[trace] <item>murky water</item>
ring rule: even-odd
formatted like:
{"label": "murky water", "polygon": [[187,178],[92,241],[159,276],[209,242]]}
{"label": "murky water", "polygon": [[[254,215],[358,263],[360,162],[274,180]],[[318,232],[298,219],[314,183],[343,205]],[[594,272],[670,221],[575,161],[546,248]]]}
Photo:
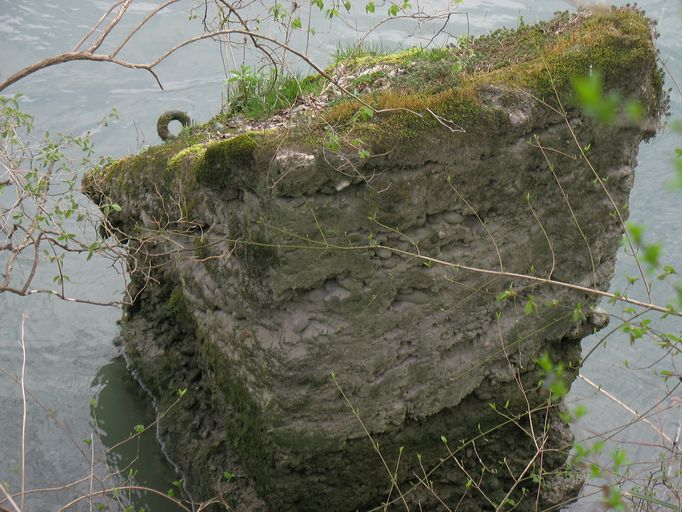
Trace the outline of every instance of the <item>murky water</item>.
{"label": "murky water", "polygon": [[[111,484],[109,474],[121,471],[125,480],[166,492],[177,478],[148,434],[113,450],[93,468],[88,461],[92,449],[99,454],[134,432],[136,424],[148,425],[154,417],[143,397],[125,370],[111,341],[117,334],[118,309],[68,304],[44,297],[19,298],[2,294],[0,300],[0,478],[17,491],[22,405],[19,386],[7,376],[19,373],[22,353],[18,344],[22,314],[26,312],[27,387],[44,408],[29,400],[27,451],[27,489],[58,487],[83,478],[79,493],[94,482],[95,489]],[[208,120],[221,106],[225,76],[218,47],[207,41],[185,49],[158,69],[166,90],[161,92],[149,74],[99,63],[73,63],[44,70],[14,86],[9,92],[24,92],[23,107],[35,116],[39,129],[80,133],[90,128],[115,106],[120,119],[94,135],[98,152],[117,156],[136,151],[141,145],[157,143],[154,124],[161,111],[183,109],[200,121]],[[59,0],[1,0],[0,5],[0,78],[43,57],[70,49],[109,6],[109,1]],[[651,144],[643,146],[630,208],[632,219],[645,226],[650,239],[664,241],[665,259],[673,265],[682,263],[679,203],[680,193],[667,186],[673,175],[671,160],[680,137],[667,130]],[[586,364],[584,375],[639,411],[647,410],[658,399],[665,398],[666,388],[654,372],[661,369],[661,352],[641,343],[631,345],[623,334],[615,334]],[[549,17],[555,11],[570,7],[559,1],[465,0],[461,10],[470,16],[453,16],[446,30],[450,34],[481,33],[503,25],[515,27],[522,16],[526,23]],[[190,2],[180,2],[137,36],[126,57],[141,61],[178,41],[200,31],[200,20],[187,21]],[[647,0],[639,3],[653,17],[659,19],[661,57],[673,76],[682,81],[679,1]],[[109,300],[119,298],[124,280],[103,261],[94,259],[72,273],[71,294]],[[590,414],[575,428],[580,437],[627,422],[629,413],[583,382],[577,380],[570,398],[585,397]],[[323,66],[338,44],[352,44],[376,19],[366,15],[343,24],[317,20],[318,31],[310,47],[310,56]],[[648,458],[654,453],[645,443],[660,443],[660,436],[642,423],[616,436],[618,441],[638,443],[627,446],[633,458]],[[400,21],[387,24],[371,42],[389,48],[418,43],[424,39],[405,37],[415,29]],[[25,510],[41,512],[76,495],[71,488],[30,494]],[[165,501],[133,493],[132,502],[153,512],[173,510]],[[625,289],[625,276],[637,273],[630,258],[622,255],[613,289]],[[132,14],[140,18],[152,9],[156,2],[133,2]],[[680,93],[672,93],[672,117],[682,118]],[[674,436],[675,414],[662,418],[662,429]],[[587,501],[573,508],[591,510]],[[622,361],[630,361],[637,370],[628,370]],[[128,466],[133,459],[136,473],[130,475]],[[671,321],[668,327],[679,332],[680,326]],[[665,289],[656,299],[666,302]],[[586,347],[598,342],[588,339]]]}

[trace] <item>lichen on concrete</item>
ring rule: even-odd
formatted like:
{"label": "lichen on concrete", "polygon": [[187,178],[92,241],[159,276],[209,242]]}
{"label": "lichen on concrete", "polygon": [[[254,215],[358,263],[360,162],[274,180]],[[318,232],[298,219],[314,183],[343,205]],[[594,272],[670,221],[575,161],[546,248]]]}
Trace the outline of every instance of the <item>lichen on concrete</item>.
{"label": "lichen on concrete", "polygon": [[[591,295],[558,286],[544,287],[525,279],[467,271],[468,267],[539,276],[600,289],[608,288],[623,227],[572,139],[571,125],[618,206],[627,204],[640,141],[651,136],[665,101],[649,23],[636,10],[620,9],[604,14],[561,14],[546,23],[498,33],[456,47],[352,58],[329,70],[342,82],[362,89],[362,101],[327,97],[328,104],[281,121],[286,128],[258,119],[233,130],[209,128],[230,123],[222,116],[182,138],[122,160],[86,177],[85,191],[102,205],[116,201],[123,209],[109,216],[122,233],[138,231],[126,240],[136,268],[153,268],[150,281],[135,273],[123,331],[128,361],[162,406],[172,403],[177,388],[188,388],[188,401],[161,426],[167,448],[200,498],[222,493],[236,510],[350,511],[382,505],[392,482],[374,447],[379,446],[409,507],[435,508],[439,498],[471,511],[488,510],[491,503],[467,489],[468,471],[483,475],[479,487],[492,500],[502,500],[509,489],[537,451],[524,426],[548,434],[545,456],[531,468],[536,477],[514,487],[515,510],[531,510],[540,484],[540,506],[551,506],[575,496],[582,480],[565,464],[571,437],[559,403],[528,418],[528,410],[549,403],[533,361],[544,353],[565,366],[569,385],[580,363],[580,337],[603,325]],[[572,79],[601,69],[606,89],[643,104],[647,124],[603,124],[583,114],[572,91]],[[404,507],[395,488],[389,493],[397,508]],[[438,499],[420,479],[425,471]],[[238,476],[228,482],[221,476],[226,470]],[[434,83],[427,91],[422,86],[426,77]],[[573,315],[579,304],[586,317]],[[518,377],[527,391],[519,394]]]}

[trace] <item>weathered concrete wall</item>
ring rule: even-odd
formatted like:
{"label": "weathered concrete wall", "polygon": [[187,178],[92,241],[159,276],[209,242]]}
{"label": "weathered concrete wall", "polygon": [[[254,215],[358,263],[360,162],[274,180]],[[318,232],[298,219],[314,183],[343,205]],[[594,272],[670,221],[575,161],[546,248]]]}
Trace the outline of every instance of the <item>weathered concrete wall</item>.
{"label": "weathered concrete wall", "polygon": [[[583,292],[508,276],[516,272],[605,290],[612,274],[622,226],[613,205],[625,214],[639,144],[660,112],[662,91],[648,24],[634,11],[616,11],[606,16],[566,15],[541,26],[477,41],[479,51],[535,43],[522,59],[505,55],[506,64],[482,57],[492,70],[462,74],[430,94],[388,87],[365,97],[377,107],[400,109],[357,120],[358,105],[348,102],[297,118],[289,127],[224,135],[199,129],[191,142],[178,140],[117,163],[86,179],[85,190],[102,204],[115,200],[124,210],[110,213],[109,220],[127,236],[134,272],[130,291],[135,300],[126,312],[123,333],[129,364],[164,407],[174,399],[177,388],[189,388],[186,398],[162,425],[167,448],[202,497],[222,490],[236,510],[319,511],[367,510],[390,497],[398,508],[430,509],[439,498],[454,505],[465,494],[460,510],[490,510],[491,505],[475,487],[465,485],[471,474],[481,478],[480,491],[499,504],[531,459],[535,461],[511,497],[530,510],[537,487],[529,474],[543,475],[540,503],[554,504],[575,494],[581,479],[563,468],[572,436],[560,417],[560,405],[544,408],[548,398],[532,361],[545,352],[566,366],[569,385],[579,361],[579,340],[602,320],[589,312],[596,301]],[[571,92],[571,76],[588,73],[590,68],[603,70],[607,87],[643,102],[645,123],[617,122],[606,126],[581,115]],[[607,188],[613,203],[581,155],[571,129]],[[400,63],[396,76],[406,77],[420,65]],[[330,377],[332,372],[360,417],[361,424]],[[505,271],[502,275],[470,271],[460,266]],[[588,318],[576,322],[574,312],[579,303]],[[225,470],[239,475],[229,483],[220,477]],[[385,458],[389,472],[374,449],[367,431]],[[358,139],[370,158],[358,157]],[[529,299],[538,311],[523,314]],[[331,125],[339,145],[329,144],[330,130]],[[391,486],[390,470],[404,496]],[[506,289],[513,292],[508,300],[497,300]],[[545,434],[544,455],[535,456]],[[536,439],[523,432],[532,423]],[[557,94],[567,115],[559,114]]]}

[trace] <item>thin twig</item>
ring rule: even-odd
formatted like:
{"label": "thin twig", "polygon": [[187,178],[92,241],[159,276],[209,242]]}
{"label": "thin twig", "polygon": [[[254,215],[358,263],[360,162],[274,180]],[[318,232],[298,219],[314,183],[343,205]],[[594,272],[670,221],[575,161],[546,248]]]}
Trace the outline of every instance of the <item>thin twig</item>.
{"label": "thin twig", "polygon": [[405,508],[406,512],[409,512],[409,507],[401,490],[398,484],[397,475],[393,473],[380,450],[378,443],[374,439],[365,423],[362,419],[357,408],[352,405],[352,403],[337,381],[335,374],[331,375],[332,380],[345,402],[350,408],[353,414],[358,421],[367,437],[370,441],[375,452],[376,452],[380,459],[384,468],[388,474],[399,496],[401,501]]}
{"label": "thin twig", "polygon": [[643,415],[641,415],[636,411],[621,400],[608,391],[604,390],[602,386],[595,383],[586,377],[582,373],[578,373],[578,377],[599,392],[634,416],[648,425],[654,430],[667,442],[672,446],[674,441],[663,431]]}
{"label": "thin twig", "polygon": [[159,12],[164,9],[170,5],[181,0],[168,0],[149,13],[142,21],[138,23],[135,28],[131,30],[123,41],[119,45],[110,55],[114,59],[118,54],[134,35],[154,16]]}
{"label": "thin twig", "polygon": [[452,179],[448,176],[448,185],[466,205],[469,209],[475,216],[479,222],[482,227],[485,231],[490,239],[496,252],[498,259],[500,272],[504,270],[504,267],[500,250],[498,246],[494,237],[483,220],[478,213],[453,184]]}
{"label": "thin twig", "polygon": [[28,406],[26,396],[25,381],[26,359],[25,336],[25,323],[27,319],[27,315],[24,313],[21,317],[21,331],[20,344],[22,351],[22,362],[20,384],[22,395],[22,420],[21,443],[21,485],[20,508],[23,512],[24,508],[24,496],[26,480],[26,465],[25,461],[26,449],[26,427],[28,411]]}
{"label": "thin twig", "polygon": [[[0,490],[5,497],[5,498],[10,504],[14,508],[15,512],[22,512],[18,505],[15,502],[5,488],[2,482],[0,482]],[[23,497],[23,492],[22,495]]]}
{"label": "thin twig", "polygon": [[93,53],[102,45],[106,38],[110,33],[118,24],[128,9],[133,0],[125,0],[122,4],[119,9],[119,11],[116,15],[103,30],[99,37],[95,41],[87,50],[89,53]]}
{"label": "thin twig", "polygon": [[593,284],[596,288],[598,282],[595,261],[589,240],[587,238],[577,218],[574,210],[568,196],[563,187],[556,172],[554,164],[550,160],[543,145],[540,142],[539,137],[535,134],[535,139],[536,145],[540,150],[559,189],[573,221],[578,231],[586,246],[590,259],[593,277]]}
{"label": "thin twig", "polygon": [[115,3],[102,15],[98,21],[79,41],[72,50],[74,52],[78,51],[81,46],[99,27],[102,23],[109,15],[115,8],[122,4],[124,0],[120,0]]}
{"label": "thin twig", "polygon": [[92,496],[93,494],[93,484],[95,469],[94,443],[94,439],[92,433],[90,435],[90,446],[91,452],[90,457],[91,461],[90,464],[89,487],[89,508],[90,512],[92,512],[93,508]]}
{"label": "thin twig", "polygon": [[133,485],[125,485],[123,486],[117,486],[93,492],[93,495],[85,495],[75,498],[60,508],[58,512],[64,512],[79,503],[94,496],[104,496],[110,494],[116,494],[122,491],[141,491],[157,495],[164,498],[179,507],[186,512],[192,512],[190,508],[189,508],[180,501],[171,497],[164,493],[155,489],[143,486]]}

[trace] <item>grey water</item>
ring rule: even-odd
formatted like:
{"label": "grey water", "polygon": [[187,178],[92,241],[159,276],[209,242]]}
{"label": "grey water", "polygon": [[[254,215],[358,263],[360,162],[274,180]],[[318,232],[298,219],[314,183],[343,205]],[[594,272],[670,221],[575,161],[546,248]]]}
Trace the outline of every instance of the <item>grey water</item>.
{"label": "grey water", "polygon": [[[164,458],[152,432],[119,447],[114,446],[133,432],[136,425],[150,425],[154,416],[147,399],[129,375],[112,340],[117,336],[120,312],[117,308],[67,303],[43,296],[24,298],[0,294],[0,479],[15,493],[19,488],[19,472],[22,410],[21,389],[11,377],[19,374],[23,358],[19,344],[22,315],[26,315],[24,339],[27,353],[26,387],[31,393],[28,404],[26,489],[54,489],[27,494],[25,511],[52,511],[86,491],[93,480],[97,489],[114,483],[106,477],[119,471],[121,480],[167,492],[179,477]],[[136,152],[141,146],[158,143],[154,125],[159,114],[169,109],[187,110],[197,121],[206,121],[220,109],[224,98],[226,75],[218,45],[207,40],[185,48],[157,69],[165,88],[162,92],[148,73],[102,63],[70,63],[43,70],[11,87],[5,94],[23,93],[22,107],[36,118],[37,132],[46,130],[80,134],[93,127],[115,107],[119,118],[93,135],[97,152],[117,157]],[[107,0],[0,0],[0,79],[42,58],[70,49],[111,5]],[[682,193],[669,186],[674,177],[673,158],[675,147],[682,146],[682,136],[668,128],[651,143],[642,146],[630,208],[630,219],[646,227],[647,239],[664,243],[664,261],[680,268],[682,261],[680,198]],[[657,348],[643,342],[631,344],[626,334],[614,333],[588,360],[581,373],[641,413],[662,399],[664,405],[677,404],[657,372],[671,364]],[[446,31],[453,37],[467,33],[478,34],[503,26],[514,27],[523,19],[526,23],[548,18],[555,11],[572,7],[562,1],[498,0],[465,0],[459,10],[469,16],[452,16]],[[123,57],[137,61],[149,59],[174,43],[201,32],[200,20],[188,20],[191,1],[177,3],[135,37]],[[682,80],[681,2],[671,0],[645,0],[638,3],[659,23],[661,58],[669,72],[669,87]],[[633,417],[624,408],[579,378],[574,385],[568,401],[585,403],[589,413],[574,427],[578,439],[627,423]],[[316,32],[308,51],[314,61],[324,67],[339,44],[350,46],[379,18],[364,14],[364,8],[356,5],[345,23],[315,19]],[[73,266],[69,288],[71,295],[105,302],[120,299],[125,279],[102,258]],[[656,431],[641,422],[615,434],[614,440],[626,446],[631,459],[654,460],[662,438]],[[425,43],[429,38],[416,33],[416,27],[403,21],[392,21],[371,37],[371,42],[387,49]],[[119,498],[149,512],[173,510],[168,502],[138,491]],[[637,275],[632,259],[622,250],[612,290],[625,290],[627,275]],[[679,414],[674,408],[651,420],[670,436],[674,436]],[[157,2],[134,1],[131,8],[132,18],[138,20],[153,9]],[[597,486],[586,487],[586,498],[571,509],[591,511]],[[678,90],[672,91],[671,118],[682,119],[682,99]],[[665,304],[671,291],[659,284],[656,299]],[[601,340],[594,336],[583,343],[586,351]],[[670,319],[668,328],[679,333],[681,326]],[[437,0],[430,0],[420,6],[437,8]],[[92,452],[98,461],[94,468],[89,461]],[[66,484],[82,481],[75,489]]]}

